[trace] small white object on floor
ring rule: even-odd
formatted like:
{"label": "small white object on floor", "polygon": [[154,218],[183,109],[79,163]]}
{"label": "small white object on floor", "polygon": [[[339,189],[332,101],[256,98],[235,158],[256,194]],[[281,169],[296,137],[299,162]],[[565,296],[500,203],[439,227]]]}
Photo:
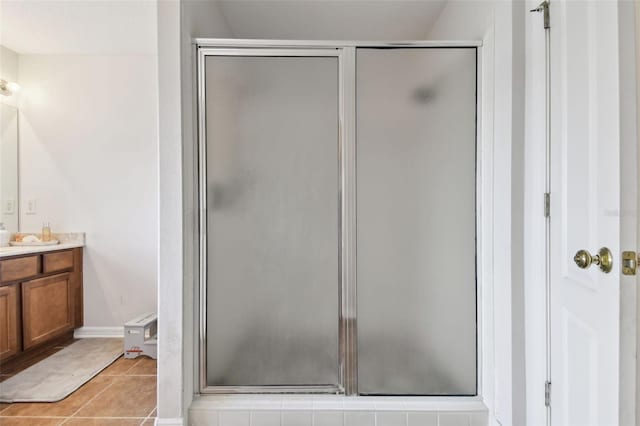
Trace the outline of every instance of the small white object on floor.
{"label": "small white object on floor", "polygon": [[125,324],[124,329],[125,336],[124,343],[124,358],[133,359],[141,355],[149,356],[153,359],[157,359],[157,317],[156,313],[147,313],[133,319]]}

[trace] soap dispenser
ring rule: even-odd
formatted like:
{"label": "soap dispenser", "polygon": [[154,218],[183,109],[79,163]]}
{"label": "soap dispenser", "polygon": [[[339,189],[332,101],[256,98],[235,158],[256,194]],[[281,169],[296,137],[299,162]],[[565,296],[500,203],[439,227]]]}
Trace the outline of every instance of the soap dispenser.
{"label": "soap dispenser", "polygon": [[5,247],[9,246],[10,236],[10,232],[5,228],[3,223],[0,223],[0,247]]}
{"label": "soap dispenser", "polygon": [[50,225],[47,221],[43,225],[42,230],[41,241],[46,242],[52,241],[52,237]]}

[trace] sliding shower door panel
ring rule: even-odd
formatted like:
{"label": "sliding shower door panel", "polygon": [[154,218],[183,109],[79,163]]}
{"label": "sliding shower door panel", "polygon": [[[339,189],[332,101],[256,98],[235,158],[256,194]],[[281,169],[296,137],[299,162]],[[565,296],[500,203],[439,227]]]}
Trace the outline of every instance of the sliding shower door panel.
{"label": "sliding shower door panel", "polygon": [[339,270],[340,241],[339,220],[339,74],[338,57],[250,56],[205,56],[204,70],[206,119],[206,385],[211,386],[338,386],[340,277]]}
{"label": "sliding shower door panel", "polygon": [[476,395],[476,255],[475,233],[476,99],[476,48],[418,48],[377,49],[359,48],[357,52],[357,243],[358,386],[360,394],[409,395]]}

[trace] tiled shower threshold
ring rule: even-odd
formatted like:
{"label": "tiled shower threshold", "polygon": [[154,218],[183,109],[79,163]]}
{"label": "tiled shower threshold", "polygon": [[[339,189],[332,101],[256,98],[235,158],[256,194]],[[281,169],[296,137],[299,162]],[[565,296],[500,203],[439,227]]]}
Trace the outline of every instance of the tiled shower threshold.
{"label": "tiled shower threshold", "polygon": [[488,409],[479,397],[371,397],[361,396],[353,397],[326,395],[317,396],[239,395],[203,395],[196,398],[190,408],[190,426],[257,426],[261,425],[302,426],[416,426],[486,426],[488,421]]}

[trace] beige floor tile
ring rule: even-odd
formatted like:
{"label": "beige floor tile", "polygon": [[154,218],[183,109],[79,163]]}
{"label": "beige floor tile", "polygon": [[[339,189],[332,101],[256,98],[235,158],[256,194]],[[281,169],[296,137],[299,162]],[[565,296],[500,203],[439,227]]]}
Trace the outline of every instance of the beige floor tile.
{"label": "beige floor tile", "polygon": [[17,403],[11,404],[1,412],[1,416],[31,416],[46,417],[59,416],[63,417],[70,416],[97,395],[109,387],[109,385],[117,378],[111,377],[95,377],[68,397],[61,401],[53,403]]}
{"label": "beige floor tile", "polygon": [[112,385],[96,398],[82,408],[74,417],[146,417],[153,409],[156,405],[156,376],[122,376],[120,377],[115,377]]}
{"label": "beige floor tile", "polygon": [[127,359],[120,357],[108,367],[99,374],[102,376],[106,375],[111,376],[120,376],[125,374],[134,366],[139,362],[139,359]]}
{"label": "beige floor tile", "polygon": [[75,418],[70,418],[62,425],[67,426],[139,426],[144,420],[144,418],[84,418],[77,418],[73,417]]}
{"label": "beige floor tile", "polygon": [[17,418],[7,417],[0,417],[0,425],[5,426],[56,426],[61,424],[65,420],[64,418],[24,417]]}
{"label": "beige floor tile", "polygon": [[145,357],[141,357],[143,358],[139,358],[139,362],[134,365],[131,369],[127,371],[126,375],[157,375],[157,361],[153,359]]}

